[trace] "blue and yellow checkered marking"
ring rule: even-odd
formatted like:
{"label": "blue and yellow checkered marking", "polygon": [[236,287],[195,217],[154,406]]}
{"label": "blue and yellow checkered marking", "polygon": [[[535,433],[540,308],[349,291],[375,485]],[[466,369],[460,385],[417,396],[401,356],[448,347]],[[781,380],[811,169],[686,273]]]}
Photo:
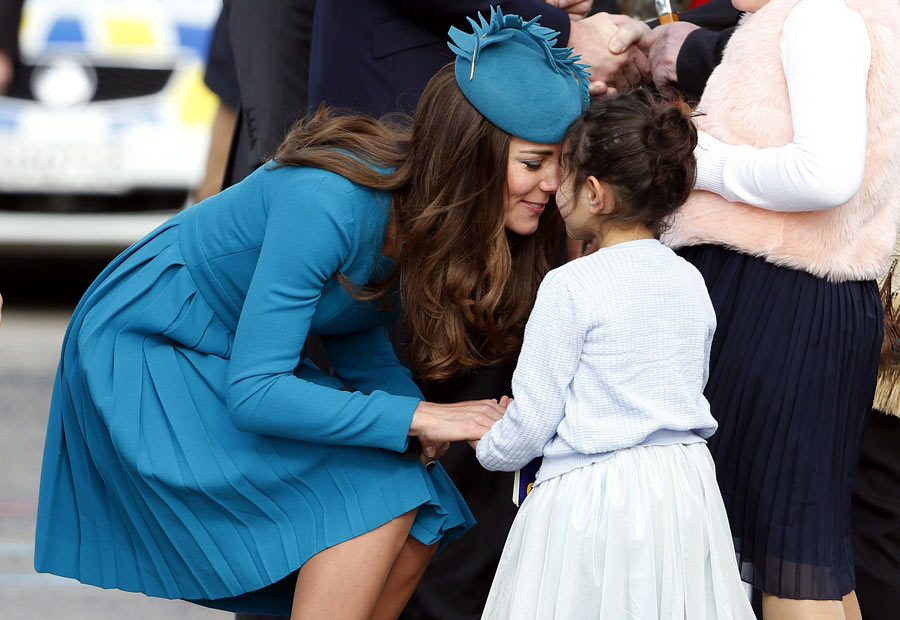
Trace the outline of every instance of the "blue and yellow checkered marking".
{"label": "blue and yellow checkered marking", "polygon": [[[205,63],[207,58],[213,25],[199,25],[195,23],[164,20],[158,22],[127,14],[100,16],[100,30],[92,30],[88,20],[83,16],[65,14],[51,18],[49,23],[30,12],[26,2],[20,31],[21,35],[37,34],[43,41],[38,40],[37,46],[41,52],[61,47],[71,50],[83,50],[98,42],[89,40],[101,31],[105,39],[104,48],[111,52],[132,52],[142,49],[153,49],[169,41],[190,52]],[[27,33],[28,26],[36,25],[41,22],[38,33]]]}
{"label": "blue and yellow checkered marking", "polygon": [[81,23],[77,18],[67,17],[56,19],[48,31],[47,40],[47,45],[58,44],[73,44],[85,42],[85,34]]}
{"label": "blue and yellow checkered marking", "polygon": [[[110,14],[86,13],[82,15],[71,14],[71,10],[55,14],[46,9],[53,3],[40,3],[31,11],[26,1],[20,26],[20,37],[29,38],[31,55],[39,57],[45,53],[57,51],[84,53],[102,51],[112,56],[120,54],[128,56],[145,51],[152,54],[164,46],[177,45],[183,52],[187,51],[200,64],[181,76],[173,85],[171,97],[177,104],[179,117],[185,125],[205,125],[211,122],[218,101],[202,82],[203,65],[206,61],[214,23],[204,24],[167,18],[156,13],[156,21],[128,12],[116,12],[114,8]],[[160,112],[151,107],[110,112],[110,129],[120,131],[139,123],[154,121]],[[0,106],[0,130],[11,131],[18,126],[20,115],[18,106]]]}
{"label": "blue and yellow checkered marking", "polygon": [[197,56],[205,62],[207,61],[210,42],[212,34],[212,28],[204,28],[194,25],[176,24],[180,47],[193,49]]}

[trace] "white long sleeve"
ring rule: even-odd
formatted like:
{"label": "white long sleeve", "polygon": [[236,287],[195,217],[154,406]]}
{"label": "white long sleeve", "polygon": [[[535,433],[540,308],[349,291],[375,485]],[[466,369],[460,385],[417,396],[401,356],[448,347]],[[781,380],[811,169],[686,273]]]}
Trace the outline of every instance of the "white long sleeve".
{"label": "white long sleeve", "polygon": [[865,23],[860,15],[847,7],[843,0],[800,0],[785,21],[781,43],[781,56],[788,87],[794,137],[792,143],[779,147],[759,149],[748,145],[728,145],[701,131],[695,152],[698,162],[697,188],[714,192],[733,202],[740,202],[775,211],[809,211],[833,208],[847,202],[860,189],[865,164],[867,123],[866,85],[871,57],[871,47]]}
{"label": "white long sleeve", "polygon": [[548,274],[542,282],[534,307],[527,323],[524,341],[514,376],[514,398],[505,415],[477,445],[477,455],[483,466],[490,470],[513,470],[521,468],[534,458],[542,455],[545,445],[550,442],[564,416],[567,392],[578,365],[584,339],[583,320],[579,320],[575,303],[564,273],[558,270]]}

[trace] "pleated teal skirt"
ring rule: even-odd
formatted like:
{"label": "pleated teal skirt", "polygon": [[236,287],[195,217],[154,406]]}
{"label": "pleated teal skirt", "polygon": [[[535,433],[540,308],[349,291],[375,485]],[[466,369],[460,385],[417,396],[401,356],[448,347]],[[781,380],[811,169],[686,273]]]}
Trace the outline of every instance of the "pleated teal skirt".
{"label": "pleated teal skirt", "polygon": [[202,297],[180,253],[177,218],[125,252],[100,275],[77,306],[65,337],[52,398],[42,474],[36,536],[35,568],[97,586],[191,600],[222,609],[263,613],[289,613],[293,591],[292,575],[315,553],[371,530],[418,507],[411,535],[427,545],[462,535],[475,522],[459,494],[440,465],[429,472],[420,463],[383,449],[315,444],[237,431],[224,403],[224,388],[233,334]]}

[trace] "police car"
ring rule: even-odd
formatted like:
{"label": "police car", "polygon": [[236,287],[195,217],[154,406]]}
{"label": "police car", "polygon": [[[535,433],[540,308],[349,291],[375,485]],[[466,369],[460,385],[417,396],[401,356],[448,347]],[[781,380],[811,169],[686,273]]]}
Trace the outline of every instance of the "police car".
{"label": "police car", "polygon": [[187,204],[189,193],[202,179],[217,100],[202,83],[209,38],[221,7],[221,0],[26,0],[19,38],[24,69],[17,75],[12,88],[0,100],[0,251],[42,252],[50,248],[109,252],[125,247]]}

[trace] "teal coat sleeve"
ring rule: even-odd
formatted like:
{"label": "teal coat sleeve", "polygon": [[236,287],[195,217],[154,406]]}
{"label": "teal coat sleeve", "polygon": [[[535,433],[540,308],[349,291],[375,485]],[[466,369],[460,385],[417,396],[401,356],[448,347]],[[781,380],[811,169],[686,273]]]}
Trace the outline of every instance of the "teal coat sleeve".
{"label": "teal coat sleeve", "polygon": [[347,386],[366,393],[371,393],[380,389],[396,395],[408,396],[419,399],[423,398],[419,389],[412,379],[410,371],[399,362],[384,327],[377,326],[370,329],[339,336],[321,336],[329,360],[333,366],[337,375]]}
{"label": "teal coat sleeve", "polygon": [[[367,391],[347,392],[309,380],[302,372],[294,375],[324,284],[347,263],[354,253],[353,216],[347,205],[347,182],[325,173],[315,186],[307,176],[301,187],[290,182],[294,175],[281,174],[281,185],[266,196],[268,211],[266,228],[257,264],[236,329],[227,385],[227,403],[235,426],[241,430],[319,443],[379,447],[403,452],[413,413],[421,397],[405,388],[406,396],[386,393],[377,378],[391,376],[385,384],[395,386],[402,382],[397,360],[387,363],[384,350],[356,351],[359,360],[348,362],[349,352],[337,357],[349,381],[355,381]],[[347,341],[370,342],[372,335],[348,336]]]}

